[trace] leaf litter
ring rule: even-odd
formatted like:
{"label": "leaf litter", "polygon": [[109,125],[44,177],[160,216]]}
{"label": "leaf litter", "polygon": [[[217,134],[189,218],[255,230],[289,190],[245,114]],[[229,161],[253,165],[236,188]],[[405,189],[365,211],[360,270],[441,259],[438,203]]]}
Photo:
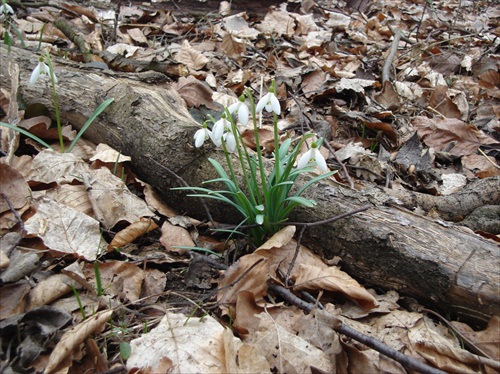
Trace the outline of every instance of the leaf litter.
{"label": "leaf litter", "polygon": [[[17,154],[1,161],[0,251],[2,367],[21,372],[77,372],[81,370],[152,373],[157,372],[408,372],[401,364],[334,331],[335,320],[373,337],[407,355],[449,372],[500,372],[498,315],[480,332],[463,323],[452,321],[455,335],[443,324],[420,312],[407,310],[396,291],[381,293],[365,288],[338,266],[329,264],[292,239],[294,226],[286,227],[254,252],[229,261],[239,243],[200,236],[201,223],[181,217],[155,195],[152,187],[136,179],[128,163],[132,160],[107,146],[80,141],[72,154],[43,150],[26,140],[36,150]],[[498,48],[498,12],[490,2],[465,3],[452,0],[438,4],[387,2],[360,2],[358,9],[327,2],[305,0],[277,6],[258,18],[252,12],[213,14],[201,19],[162,9],[151,10],[132,4],[111,9],[99,4],[84,6],[65,4],[66,15],[101,61],[120,71],[138,71],[139,61],[154,61],[175,68],[167,71],[194,117],[204,107],[216,113],[222,105],[235,102],[246,85],[258,90],[261,75],[277,74],[281,98],[288,113],[280,128],[292,135],[298,128],[311,127],[326,134],[327,139],[360,187],[383,183],[394,173],[394,184],[410,190],[425,190],[440,196],[461,188],[468,179],[499,176],[499,87],[498,60],[492,51]],[[14,19],[28,46],[40,42],[80,62],[78,52],[53,45],[56,40],[72,43],[53,23],[61,7],[29,8],[15,13]],[[227,259],[220,267],[206,272],[203,285],[188,281],[183,273],[194,255],[185,248],[199,243]],[[282,300],[269,286],[273,283],[287,287],[296,295],[308,295],[319,309],[308,314]],[[47,116],[25,116],[19,125],[48,141],[55,138]],[[379,84],[389,49],[398,28],[402,36],[395,59],[389,62],[389,79]],[[2,149],[17,149],[17,141],[2,130]],[[5,114],[12,99],[2,88],[0,103]],[[63,127],[67,141],[75,136],[70,126]],[[121,56],[127,58],[127,64],[111,62]],[[116,36],[108,33],[117,18]],[[349,177],[336,175],[344,184]],[[244,142],[254,144],[250,135]]]}

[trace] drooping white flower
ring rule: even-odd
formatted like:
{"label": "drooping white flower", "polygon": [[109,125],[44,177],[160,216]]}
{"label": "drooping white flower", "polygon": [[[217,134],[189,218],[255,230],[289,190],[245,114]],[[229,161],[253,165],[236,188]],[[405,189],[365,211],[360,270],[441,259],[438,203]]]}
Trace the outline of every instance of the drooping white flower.
{"label": "drooping white flower", "polygon": [[313,142],[310,149],[306,153],[302,155],[297,165],[297,169],[301,169],[307,166],[310,161],[315,161],[319,170],[326,172],[328,169],[326,162],[323,156],[317,147],[316,142]]}
{"label": "drooping white flower", "polygon": [[264,108],[269,112],[273,112],[277,114],[278,116],[281,112],[281,110],[279,102],[274,92],[269,92],[261,98],[257,104],[256,108],[256,112],[261,112]]}
{"label": "drooping white flower", "polygon": [[14,14],[14,10],[13,9],[9,4],[5,3],[5,4],[0,5],[0,14],[8,13],[13,14]]}
{"label": "drooping white flower", "polygon": [[234,152],[236,149],[237,143],[236,145],[236,140],[234,134],[230,131],[229,131],[225,133],[223,137],[226,144],[227,149],[231,152]]}
{"label": "drooping white flower", "polygon": [[239,100],[238,102],[233,104],[228,107],[228,112],[231,114],[236,113],[241,124],[245,126],[247,126],[249,118],[249,110],[247,105],[246,105],[244,101]]}
{"label": "drooping white flower", "polygon": [[[45,75],[49,77],[50,80],[50,70],[48,66],[46,65],[44,61],[39,61],[39,63],[35,69],[33,71],[30,78],[29,85],[31,86],[35,84],[40,77]],[[54,73],[54,83],[57,83],[57,78]]]}
{"label": "drooping white flower", "polygon": [[229,130],[229,132],[231,128],[231,124],[226,118],[222,118],[215,122],[215,123],[212,130],[215,139],[220,140],[224,134],[224,130]]}
{"label": "drooping white flower", "polygon": [[206,139],[211,138],[212,140],[212,132],[204,125],[202,129],[197,130],[194,136],[195,142],[195,147],[197,148],[201,147]]}

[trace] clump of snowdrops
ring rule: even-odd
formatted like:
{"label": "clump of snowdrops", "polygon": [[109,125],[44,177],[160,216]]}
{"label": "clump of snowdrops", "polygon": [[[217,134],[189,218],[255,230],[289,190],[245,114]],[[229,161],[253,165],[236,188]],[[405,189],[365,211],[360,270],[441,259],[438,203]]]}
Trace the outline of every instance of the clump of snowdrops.
{"label": "clump of snowdrops", "polygon": [[[310,149],[297,160],[301,149],[308,138],[316,137],[311,133],[305,133],[293,146],[291,138],[286,139],[281,145],[278,127],[278,117],[281,112],[280,105],[276,95],[276,86],[274,80],[267,93],[256,103],[250,90],[246,89],[238,102],[225,108],[221,117],[218,121],[212,120],[213,126],[210,130],[207,122],[194,134],[195,147],[201,147],[206,140],[210,140],[217,146],[222,147],[226,161],[226,168],[212,158],[207,159],[217,171],[218,177],[204,182],[206,185],[220,183],[226,188],[214,190],[203,187],[181,187],[175,189],[196,191],[191,196],[218,200],[234,207],[242,214],[242,220],[237,228],[246,227],[250,232],[253,244],[260,245],[269,237],[281,229],[292,211],[299,205],[310,207],[315,206],[315,201],[301,196],[305,190],[317,182],[334,174],[334,171],[329,172],[324,158],[319,151],[322,142],[321,138],[311,142]],[[271,171],[266,171],[264,164],[264,156],[260,145],[258,117],[263,112],[271,113],[273,118],[274,144],[274,165]],[[247,148],[243,140],[237,121],[244,127],[248,126],[251,118],[256,147],[255,153]],[[313,171],[315,167],[325,173],[311,179],[297,190],[293,190],[294,183],[300,174]],[[244,189],[240,186],[237,174],[238,169],[242,174],[241,180],[244,184]],[[236,154],[236,158],[230,156]]]}

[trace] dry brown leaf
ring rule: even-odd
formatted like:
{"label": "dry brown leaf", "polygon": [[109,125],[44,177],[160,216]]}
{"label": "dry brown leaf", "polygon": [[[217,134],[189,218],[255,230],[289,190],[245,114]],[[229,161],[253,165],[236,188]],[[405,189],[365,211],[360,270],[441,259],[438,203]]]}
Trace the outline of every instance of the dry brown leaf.
{"label": "dry brown leaf", "polygon": [[87,190],[85,186],[80,184],[76,185],[68,184],[64,184],[56,188],[51,189],[46,192],[45,197],[53,200],[58,203],[75,209],[95,219],[91,202],[90,201]]}
{"label": "dry brown leaf", "polygon": [[288,36],[292,36],[295,31],[295,20],[291,16],[289,12],[280,10],[271,9],[266,15],[263,21],[256,28],[262,32],[268,34],[272,34],[280,36],[284,35]]}
{"label": "dry brown leaf", "polygon": [[81,257],[93,262],[100,253],[106,253],[106,244],[101,235],[100,226],[98,221],[72,208],[50,201],[41,203],[36,214],[25,223],[25,228],[28,234],[33,234],[41,238],[46,246],[52,250]]}
{"label": "dry brown leaf", "polygon": [[109,146],[102,143],[97,145],[97,148],[95,149],[93,157],[90,158],[90,161],[94,161],[99,160],[104,163],[120,163],[130,161],[132,160],[131,157],[123,155],[122,153],[117,151]]}
{"label": "dry brown leaf", "polygon": [[18,282],[11,284],[7,284],[0,287],[0,292],[2,301],[0,304],[0,320],[3,320],[9,317],[20,314],[25,312],[25,310],[28,300],[27,295],[28,297],[31,287],[27,281],[22,280]]}
{"label": "dry brown leaf", "polygon": [[226,328],[223,334],[225,361],[225,365],[227,373],[264,373],[271,372],[269,363],[268,362],[263,355],[259,354],[257,350],[252,346],[243,342],[238,338],[235,337],[232,331],[228,328]]}
{"label": "dry brown leaf", "polygon": [[72,281],[69,277],[64,274],[55,274],[39,282],[30,292],[30,303],[28,311],[40,306],[46,305],[66,294],[71,291],[71,287]]}
{"label": "dry brown leaf", "polygon": [[236,59],[241,58],[246,51],[246,47],[245,43],[229,33],[227,33],[223,38],[221,46],[223,52],[228,56]]}
{"label": "dry brown leaf", "polygon": [[29,204],[29,199],[31,195],[31,191],[24,177],[16,170],[12,167],[0,161],[0,192],[5,196],[0,199],[0,213],[10,210],[9,203],[13,209],[19,209],[23,207],[27,204]]}
{"label": "dry brown leaf", "polygon": [[202,318],[188,317],[179,313],[167,312],[157,327],[138,338],[131,341],[132,353],[126,364],[128,369],[149,367],[154,368],[160,364],[161,359],[168,358],[172,363],[174,373],[222,373],[227,372],[225,365],[224,339],[223,338],[225,328],[211,316],[206,316]]}
{"label": "dry brown leaf", "polygon": [[[59,133],[56,127],[50,128],[52,122],[51,118],[44,116],[39,116],[26,119],[21,121],[18,126],[27,130],[32,134],[40,138],[45,139],[50,139],[54,140],[59,139]],[[62,126],[62,132],[63,138],[70,141],[74,139],[76,135],[76,131],[69,126]]]}
{"label": "dry brown leaf", "polygon": [[156,211],[160,214],[169,218],[173,217],[178,215],[177,211],[176,211],[165,203],[161,199],[153,188],[148,184],[142,181],[138,181],[144,188],[145,201],[149,206],[153,207],[155,211]]}
{"label": "dry brown leaf", "polygon": [[7,254],[2,250],[0,250],[0,270],[2,270],[8,267],[10,263],[10,260]]}
{"label": "dry brown leaf", "polygon": [[388,110],[393,111],[399,109],[401,105],[398,93],[396,91],[393,86],[391,82],[385,81],[382,90],[379,94],[375,95],[375,99],[383,106]]}
{"label": "dry brown leaf", "polygon": [[48,149],[46,149],[37,154],[34,158],[32,164],[32,168],[28,178],[29,181],[41,182],[48,184],[55,182],[60,184],[65,182],[70,183],[74,180],[82,176],[82,174],[90,170],[89,166],[79,158],[71,153],[61,153]]}
{"label": "dry brown leaf", "polygon": [[253,253],[242,257],[236,262],[229,267],[219,281],[219,291],[217,295],[218,304],[223,305],[234,304],[238,298],[238,294],[242,291],[251,291],[256,300],[261,300],[265,295],[267,291],[268,283],[271,277],[269,273],[269,263],[265,258],[257,254]]}
{"label": "dry brown leaf", "polygon": [[[415,117],[412,124],[418,129],[418,135],[426,145],[440,151],[446,150],[451,154],[458,156],[468,155],[474,153],[481,145],[490,144],[499,144],[492,138],[487,136],[482,132],[478,130],[476,126],[469,124],[457,119],[432,119],[425,117]],[[454,144],[451,149],[446,149],[450,146],[450,142]]]}
{"label": "dry brown leaf", "polygon": [[188,41],[184,39],[182,46],[177,55],[176,60],[181,63],[185,65],[192,70],[202,70],[209,60],[200,52],[194,49]]}
{"label": "dry brown leaf", "polygon": [[146,37],[144,35],[141,29],[137,28],[133,28],[131,29],[127,29],[126,31],[130,36],[136,43],[137,44],[144,45],[148,45],[148,41]]}
{"label": "dry brown leaf", "polygon": [[467,325],[463,323],[453,321],[452,323],[453,327],[476,345],[480,349],[487,354],[494,360],[500,361],[500,315],[494,315],[490,320],[486,329],[479,331],[475,331]]}
{"label": "dry brown leaf", "polygon": [[120,248],[132,242],[136,239],[159,227],[155,222],[150,219],[145,218],[141,218],[140,221],[135,222],[125,228],[117,233],[116,234],[111,242],[108,246],[108,250],[111,250],[115,248]]}
{"label": "dry brown leaf", "polygon": [[112,174],[110,170],[106,168],[102,168],[97,170],[92,170],[87,173],[82,173],[83,181],[88,190],[89,197],[96,217],[106,229],[110,229],[120,221],[125,221],[130,223],[139,221],[141,217],[150,217],[155,216],[153,212],[144,201],[132,193],[121,179]]}
{"label": "dry brown leaf", "polygon": [[202,105],[206,106],[207,108],[217,110],[218,108],[213,102],[212,98],[213,92],[211,88],[206,84],[200,81],[191,75],[187,77],[180,77],[179,79],[173,86],[184,100],[185,100],[188,107],[198,107]]}
{"label": "dry brown leaf", "polygon": [[[97,313],[64,333],[61,339],[54,348],[51,354],[46,368],[45,369],[45,373],[49,374],[66,369],[70,366],[72,359],[72,353],[80,344],[84,342],[87,337],[103,329],[105,325],[109,320],[113,313],[113,310],[106,310]],[[66,364],[64,368],[59,365],[64,362]]]}
{"label": "dry brown leaf", "polygon": [[453,118],[460,119],[462,116],[462,114],[457,106],[451,99],[448,95],[448,86],[438,85],[433,91],[429,99],[429,105],[445,117],[448,118]]}
{"label": "dry brown leaf", "polygon": [[167,250],[175,252],[182,254],[186,253],[189,249],[175,248],[173,247],[180,246],[185,246],[194,247],[195,244],[188,231],[181,227],[173,225],[166,221],[162,226],[161,230],[162,234],[160,238],[160,242]]}
{"label": "dry brown leaf", "polygon": [[[106,295],[117,297],[131,301],[135,301],[139,299],[142,291],[142,286],[145,275],[144,271],[141,268],[134,264],[121,261],[108,261],[105,263],[98,263],[99,272],[103,289]],[[89,263],[84,264],[83,272],[87,279],[92,279],[94,284],[96,279],[94,265]]]}

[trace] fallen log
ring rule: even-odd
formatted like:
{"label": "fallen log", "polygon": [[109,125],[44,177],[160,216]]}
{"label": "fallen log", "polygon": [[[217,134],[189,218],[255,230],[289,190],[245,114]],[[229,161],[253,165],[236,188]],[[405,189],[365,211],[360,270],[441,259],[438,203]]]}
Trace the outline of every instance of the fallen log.
{"label": "fallen log", "polygon": [[[369,210],[327,225],[308,228],[304,237],[304,243],[322,254],[327,259],[337,256],[341,257],[343,268],[358,280],[376,288],[397,290],[449,316],[475,322],[484,322],[499,311],[499,246],[475,234],[471,230],[446,222],[429,219],[398,206],[397,200],[375,187],[359,191],[340,186],[324,183],[308,191],[307,197],[314,198],[318,204],[313,209],[299,209],[292,215],[291,220],[305,222],[318,221],[356,209],[367,204],[371,206]],[[185,197],[169,188],[181,185],[174,173],[193,186],[199,186],[201,182],[215,176],[207,157],[222,160],[221,151],[210,147],[199,149],[193,148],[193,134],[199,127],[190,115],[178,94],[170,88],[168,79],[159,73],[120,74],[111,71],[87,70],[75,63],[54,58],[55,71],[59,82],[57,88],[62,118],[77,128],[81,127],[96,107],[108,98],[115,98],[114,102],[95,122],[85,134],[87,138],[96,143],[106,143],[133,159],[133,164],[139,176],[156,188],[162,198],[180,211],[201,218],[206,218],[205,212],[195,199]],[[10,86],[9,64],[19,64],[19,97],[27,104],[39,102],[54,110],[49,86],[45,81],[32,87],[28,86],[29,78],[38,61],[38,55],[22,49],[12,48],[9,55],[6,46],[1,46],[0,84],[7,90]],[[229,214],[227,207],[212,201],[209,206],[214,219],[224,222],[238,222],[239,216]],[[500,189],[495,189],[488,204],[499,205]],[[500,178],[492,178],[485,183],[499,184]]]}

